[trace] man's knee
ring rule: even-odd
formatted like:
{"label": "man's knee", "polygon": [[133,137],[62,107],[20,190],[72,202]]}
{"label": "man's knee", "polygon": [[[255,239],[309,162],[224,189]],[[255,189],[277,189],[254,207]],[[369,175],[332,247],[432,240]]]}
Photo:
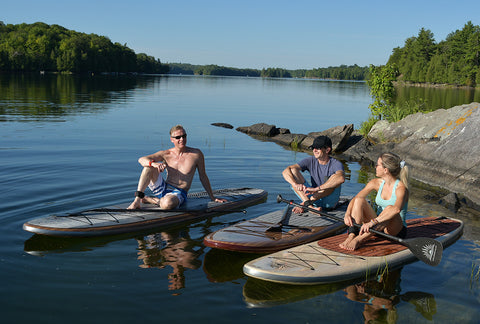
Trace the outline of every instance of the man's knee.
{"label": "man's knee", "polygon": [[157,169],[152,167],[144,167],[142,171],[141,178],[141,179],[145,179],[142,181],[150,181],[151,184],[154,184],[157,180],[159,176],[159,173]]}
{"label": "man's knee", "polygon": [[165,209],[172,209],[176,208],[179,204],[179,200],[176,196],[172,195],[166,195],[160,199],[160,208]]}
{"label": "man's knee", "polygon": [[143,168],[142,173],[143,173],[151,177],[159,174],[158,169],[157,169],[153,167],[148,167],[148,166]]}

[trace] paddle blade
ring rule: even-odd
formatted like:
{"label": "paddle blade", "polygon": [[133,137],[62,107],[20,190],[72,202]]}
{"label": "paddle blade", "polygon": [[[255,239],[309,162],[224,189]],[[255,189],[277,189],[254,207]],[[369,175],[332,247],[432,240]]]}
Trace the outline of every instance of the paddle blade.
{"label": "paddle blade", "polygon": [[430,238],[424,238],[415,238],[403,240],[403,242],[417,258],[427,264],[432,266],[436,266],[440,263],[442,256],[443,251],[443,247],[440,242]]}

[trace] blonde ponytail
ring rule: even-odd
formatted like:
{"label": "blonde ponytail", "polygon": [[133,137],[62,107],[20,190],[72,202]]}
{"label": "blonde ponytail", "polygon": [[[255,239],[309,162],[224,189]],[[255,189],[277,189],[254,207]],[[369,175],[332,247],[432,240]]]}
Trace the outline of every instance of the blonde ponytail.
{"label": "blonde ponytail", "polygon": [[400,181],[404,184],[404,185],[408,192],[409,188],[409,169],[407,165],[405,165],[401,168],[399,176]]}

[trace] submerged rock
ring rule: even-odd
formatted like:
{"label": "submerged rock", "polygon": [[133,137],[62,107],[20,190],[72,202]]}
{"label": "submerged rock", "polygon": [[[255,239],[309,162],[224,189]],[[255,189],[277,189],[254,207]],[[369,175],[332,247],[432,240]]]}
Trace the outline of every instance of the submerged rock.
{"label": "submerged rock", "polygon": [[234,127],[231,125],[227,123],[212,123],[211,125],[219,127],[221,127],[229,129],[233,129]]}

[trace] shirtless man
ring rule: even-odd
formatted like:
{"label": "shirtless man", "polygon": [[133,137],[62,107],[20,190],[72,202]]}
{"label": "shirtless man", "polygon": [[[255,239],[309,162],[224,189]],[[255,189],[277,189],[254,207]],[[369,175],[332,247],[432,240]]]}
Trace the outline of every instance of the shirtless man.
{"label": "shirtless man", "polygon": [[[137,160],[143,168],[135,195],[135,199],[127,209],[137,209],[141,208],[141,203],[151,203],[159,205],[163,209],[173,209],[181,205],[187,199],[187,193],[191,186],[195,171],[198,170],[200,180],[207,193],[212,201],[221,202],[226,202],[226,199],[218,199],[214,197],[209,179],[206,173],[203,153],[198,149],[186,146],[187,140],[187,134],[182,125],[175,125],[170,131],[170,139],[174,146],[168,150],[160,151],[150,155],[141,157]],[[156,197],[146,197],[144,193],[147,185]],[[167,170],[167,177],[165,181],[161,174],[165,170]]]}

